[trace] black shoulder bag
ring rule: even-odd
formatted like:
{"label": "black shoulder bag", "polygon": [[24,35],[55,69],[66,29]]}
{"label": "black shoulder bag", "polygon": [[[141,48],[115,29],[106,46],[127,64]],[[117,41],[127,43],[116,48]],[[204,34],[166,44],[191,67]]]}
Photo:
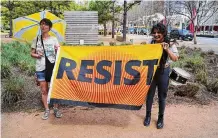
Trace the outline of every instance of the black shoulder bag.
{"label": "black shoulder bag", "polygon": [[51,81],[51,77],[53,72],[53,67],[54,69],[55,62],[53,63],[50,62],[46,55],[46,54],[43,41],[42,34],[41,37],[41,42],[44,50],[45,58],[45,78],[46,82],[50,82]]}

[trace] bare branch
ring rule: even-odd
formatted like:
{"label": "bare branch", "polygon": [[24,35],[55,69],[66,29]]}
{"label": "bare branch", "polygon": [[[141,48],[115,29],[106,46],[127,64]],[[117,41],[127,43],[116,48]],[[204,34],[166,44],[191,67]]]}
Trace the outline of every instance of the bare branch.
{"label": "bare branch", "polygon": [[141,3],[141,1],[135,1],[135,2],[128,4],[127,9],[127,11],[130,10],[133,6]]}
{"label": "bare branch", "polygon": [[209,20],[218,10],[218,8],[214,11],[216,12],[214,12],[203,22],[201,23],[203,24]]}

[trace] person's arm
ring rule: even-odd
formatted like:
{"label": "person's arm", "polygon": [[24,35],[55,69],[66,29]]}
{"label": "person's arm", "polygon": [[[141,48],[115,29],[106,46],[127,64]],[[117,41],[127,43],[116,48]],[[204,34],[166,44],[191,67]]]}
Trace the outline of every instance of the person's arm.
{"label": "person's arm", "polygon": [[31,46],[31,54],[30,52],[31,56],[31,57],[39,59],[39,57],[40,59],[42,55],[37,53],[36,52],[36,39],[34,39]]}
{"label": "person's arm", "polygon": [[55,38],[55,42],[54,49],[55,47],[55,52],[57,52],[60,46],[59,42],[58,42],[57,38]]}
{"label": "person's arm", "polygon": [[168,55],[173,62],[174,60],[174,62],[178,60],[179,57],[178,54],[175,53],[178,53],[178,51],[175,45],[172,45],[172,52],[169,48],[169,44],[167,43],[162,43],[163,48],[168,54]]}
{"label": "person's arm", "polygon": [[41,55],[40,55],[36,53],[36,49],[32,48],[31,51],[31,57],[39,59],[41,58]]}

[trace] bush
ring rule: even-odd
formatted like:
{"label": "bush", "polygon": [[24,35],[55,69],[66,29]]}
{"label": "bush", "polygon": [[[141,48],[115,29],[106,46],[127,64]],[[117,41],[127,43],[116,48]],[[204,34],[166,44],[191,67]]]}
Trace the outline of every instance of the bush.
{"label": "bush", "polygon": [[11,71],[11,66],[8,60],[4,58],[2,58],[1,63],[1,78],[3,78],[3,79],[8,77],[12,74]]}
{"label": "bush", "polygon": [[207,54],[206,52],[201,52],[200,56],[204,58]]}
{"label": "bush", "polygon": [[3,104],[7,104],[10,105],[15,103],[20,100],[24,98],[24,79],[20,77],[10,77],[10,78],[6,80],[4,88],[4,90],[3,90],[1,95],[2,97]]}
{"label": "bush", "polygon": [[120,44],[121,46],[126,45],[132,45],[132,43],[128,42],[124,42]]}
{"label": "bush", "polygon": [[28,64],[27,69],[27,74],[30,76],[34,75],[35,71],[35,62],[33,60],[33,62]]}
{"label": "bush", "polygon": [[195,50],[197,51],[193,51],[193,49],[191,54],[190,52],[190,48],[183,48],[179,50],[179,60],[177,62],[173,62],[172,65],[172,67],[190,68],[195,72],[199,69],[201,69],[205,71],[206,70],[206,66],[204,60],[204,58],[202,56],[202,52],[197,49]]}
{"label": "bush", "polygon": [[194,97],[197,93],[200,88],[198,84],[194,83],[187,83],[187,85],[181,85],[177,86],[177,88],[174,94],[175,95],[177,96],[181,96]]}
{"label": "bush", "polygon": [[209,55],[213,55],[215,52],[212,50],[210,50],[206,53]]}
{"label": "bush", "polygon": [[115,46],[116,44],[116,42],[109,42],[110,47],[111,46]]}
{"label": "bush", "polygon": [[203,84],[207,85],[207,72],[203,70],[200,69],[196,71],[195,76],[195,80],[202,83]]}
{"label": "bush", "polygon": [[145,41],[140,43],[142,45],[144,45],[148,43]]}
{"label": "bush", "polygon": [[192,71],[195,75],[195,80],[202,83],[203,84],[207,84],[207,74],[206,65],[203,56],[204,55],[199,48],[195,48],[195,50],[188,48],[184,47],[179,50],[179,55],[180,57],[178,61],[172,63],[172,67],[176,67],[192,69],[189,71]]}
{"label": "bush", "polygon": [[210,82],[209,83],[207,86],[207,89],[212,92],[216,94],[218,94],[218,79],[216,79]]}
{"label": "bush", "polygon": [[101,42],[96,45],[98,46],[104,46],[104,42]]}
{"label": "bush", "polygon": [[190,57],[186,59],[186,65],[184,66],[192,68],[195,73],[198,69],[200,69],[205,70],[206,68],[206,64],[205,66],[204,59],[199,55],[193,55],[193,57]]}
{"label": "bush", "polygon": [[32,75],[35,70],[35,60],[30,56],[30,52],[31,50],[30,45],[26,43],[21,43],[17,41],[14,41],[10,43],[2,43],[2,59],[7,59],[7,65],[6,63],[2,64],[3,67],[5,71],[3,75],[6,75],[7,77],[7,72],[9,72],[5,70],[10,70],[9,65],[16,66],[14,67],[19,67],[21,70],[26,72],[30,75]]}
{"label": "bush", "polygon": [[119,32],[115,35],[121,35],[121,33]]}

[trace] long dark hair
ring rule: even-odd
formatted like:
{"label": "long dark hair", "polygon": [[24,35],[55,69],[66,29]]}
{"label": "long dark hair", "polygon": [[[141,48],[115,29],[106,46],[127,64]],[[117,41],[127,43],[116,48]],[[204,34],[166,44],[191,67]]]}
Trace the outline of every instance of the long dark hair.
{"label": "long dark hair", "polygon": [[[166,26],[161,23],[157,23],[159,24],[154,25],[151,30],[151,34],[155,33],[154,32],[154,30],[158,30],[164,37],[164,38],[163,42],[168,43],[170,46],[170,40],[167,36],[167,31]],[[166,64],[166,59],[167,61],[168,55],[167,53],[164,49],[163,52],[160,62],[160,65],[161,73],[163,73],[165,64]],[[155,43],[155,40],[151,40],[154,41],[151,43]]]}

